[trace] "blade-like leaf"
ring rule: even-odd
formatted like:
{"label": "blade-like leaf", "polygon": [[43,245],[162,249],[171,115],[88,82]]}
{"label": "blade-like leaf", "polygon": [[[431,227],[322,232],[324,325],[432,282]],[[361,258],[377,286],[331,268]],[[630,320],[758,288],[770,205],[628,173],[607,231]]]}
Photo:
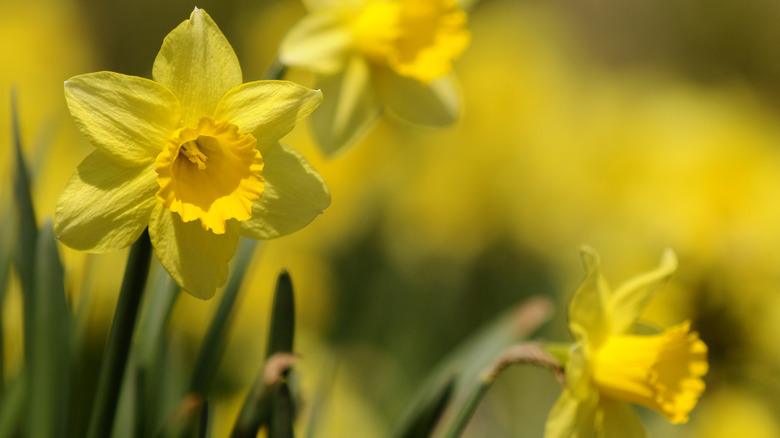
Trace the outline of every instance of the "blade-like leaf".
{"label": "blade-like leaf", "polygon": [[190,384],[190,392],[207,397],[216,374],[227,343],[227,336],[232,323],[233,308],[238,296],[244,275],[254,252],[257,241],[250,239],[242,238],[239,243],[234,258],[234,262],[227,285],[223,293],[223,297],[208,329],[200,349]]}
{"label": "blade-like leaf", "polygon": [[287,272],[283,270],[278,277],[274,296],[269,334],[266,365],[256,378],[250,391],[247,395],[232,433],[232,438],[255,437],[259,428],[268,423],[272,405],[272,396],[284,375],[296,357],[292,354],[294,338],[295,317],[294,294],[291,278]]}
{"label": "blade-like leaf", "polygon": [[156,274],[149,287],[139,323],[136,346],[133,353],[136,358],[138,372],[137,381],[138,403],[136,410],[137,417],[135,426],[138,430],[137,436],[145,436],[165,419],[160,415],[167,410],[163,409],[164,391],[170,390],[171,381],[164,376],[165,367],[167,366],[165,329],[180,291],[178,284],[170,277],[162,266],[157,263],[155,267]]}
{"label": "blade-like leaf", "polygon": [[37,223],[32,201],[30,177],[22,151],[22,141],[20,135],[18,115],[14,88],[11,92],[11,118],[12,138],[16,164],[14,182],[14,194],[17,210],[17,223],[18,227],[14,261],[22,287],[23,299],[24,348],[25,354],[28,358],[32,348],[32,323],[34,319],[34,265],[37,240]]}
{"label": "blade-like leaf", "polygon": [[42,226],[36,250],[34,288],[34,299],[35,306],[32,324],[32,349],[28,360],[30,387],[27,430],[31,436],[41,436],[52,437],[61,436],[66,419],[70,372],[69,368],[70,344],[69,328],[70,324],[70,311],[65,297],[63,268],[60,259],[51,223],[47,222]]}
{"label": "blade-like leaf", "polygon": [[294,401],[288,385],[286,381],[282,381],[275,389],[272,397],[271,408],[271,415],[269,421],[268,438],[293,438],[294,434],[293,425],[295,413]]}
{"label": "blade-like leaf", "polygon": [[481,374],[479,380],[473,384],[464,402],[459,407],[446,426],[446,432],[443,438],[457,438],[461,435],[480,402],[491,386],[500,372],[509,366],[515,364],[531,364],[551,369],[562,384],[564,377],[563,370],[556,358],[548,353],[537,343],[527,343],[512,346],[505,350],[501,356]]}
{"label": "blade-like leaf", "polygon": [[[9,283],[12,263],[14,255],[15,238],[16,232],[7,232],[2,234],[0,241],[0,376],[4,375],[4,352],[2,313],[2,309]],[[15,214],[15,209],[6,204],[3,192],[0,196],[3,201],[1,206],[2,211],[0,220],[7,225],[9,229],[14,230],[18,229]],[[4,384],[3,379],[0,379],[0,393],[4,388]]]}
{"label": "blade-like leaf", "polygon": [[27,378],[23,369],[22,372],[10,381],[0,398],[0,405],[3,409],[0,409],[0,438],[10,438],[20,436],[19,429],[28,397]]}
{"label": "blade-like leaf", "polygon": [[399,413],[391,427],[389,437],[401,437],[428,406],[428,401],[434,399],[450,381],[452,375],[456,375],[453,395],[440,423],[446,421],[466,403],[469,391],[474,382],[478,381],[482,372],[509,346],[527,337],[541,325],[548,320],[552,313],[552,304],[548,299],[540,297],[530,299],[497,318],[491,323],[474,334],[435,368]]}
{"label": "blade-like leaf", "polygon": [[204,416],[209,415],[203,411],[208,409],[205,400],[200,395],[194,394],[189,394],[184,397],[170,416],[165,423],[162,429],[156,436],[160,438],[177,438],[194,437],[200,428]]}
{"label": "blade-like leaf", "polygon": [[136,318],[149,269],[152,248],[147,229],[142,234],[131,248],[108,341],[100,371],[96,396],[94,402],[87,437],[92,438],[109,437],[113,426],[123,376],[127,363],[131,341],[135,326]]}
{"label": "blade-like leaf", "polygon": [[295,319],[294,291],[290,276],[287,271],[282,271],[278,278],[275,290],[269,335],[268,347],[266,356],[269,357],[276,353],[283,352],[292,352],[294,339]]}
{"label": "blade-like leaf", "polygon": [[277,386],[281,384],[285,375],[296,359],[295,355],[288,353],[276,353],[268,359],[265,366],[258,375],[245,400],[231,434],[231,438],[248,438],[255,437],[262,426],[268,424],[271,414],[272,402]]}
{"label": "blade-like leaf", "polygon": [[446,383],[439,387],[439,391],[430,393],[432,397],[428,400],[421,404],[419,409],[415,411],[417,417],[410,420],[408,428],[398,435],[403,438],[426,438],[430,436],[445,409],[450,401],[453,394],[456,379],[453,375]]}

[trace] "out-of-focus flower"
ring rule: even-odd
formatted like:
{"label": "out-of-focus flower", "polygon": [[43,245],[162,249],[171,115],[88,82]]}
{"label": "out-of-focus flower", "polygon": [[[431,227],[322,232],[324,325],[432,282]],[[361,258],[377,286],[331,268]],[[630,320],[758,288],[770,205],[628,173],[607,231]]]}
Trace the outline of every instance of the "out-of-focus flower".
{"label": "out-of-focus flower", "polygon": [[751,389],[727,384],[720,387],[713,393],[708,392],[707,400],[703,400],[698,410],[696,419],[692,422],[694,434],[690,435],[702,438],[725,438],[739,436],[749,436],[753,438],[774,438],[780,436],[780,424],[773,406],[774,399],[763,397]]}
{"label": "out-of-focus flower", "polygon": [[460,102],[451,71],[452,61],[465,51],[471,36],[466,26],[467,16],[455,0],[358,0],[348,1],[312,0],[306,3],[310,13],[293,26],[280,44],[280,60],[287,65],[307,68],[319,75],[319,84],[326,97],[323,108],[312,116],[314,132],[319,144],[327,154],[335,153],[358,140],[373,123],[385,106],[405,121],[424,125],[441,126],[452,124],[458,118]]}
{"label": "out-of-focus flower", "polygon": [[300,118],[307,115],[322,101],[321,93],[287,81],[260,81],[242,84],[241,70],[233,49],[210,17],[197,7],[190,16],[167,36],[153,66],[154,81],[107,71],[77,76],[65,82],[65,95],[71,114],[82,132],[97,149],[79,165],[57,203],[54,229],[62,242],[76,249],[100,252],[124,248],[133,243],[147,225],[157,257],[175,280],[187,291],[200,298],[210,298],[227,277],[227,263],[232,257],[240,235],[265,240],[295,231],[309,223],[331,203],[328,188],[320,176],[298,152],[278,142]]}
{"label": "out-of-focus flower", "polygon": [[599,257],[591,248],[583,248],[582,255],[588,275],[572,299],[568,313],[570,329],[575,339],[566,366],[566,387],[551,412],[546,427],[546,437],[591,437],[594,431],[602,437],[644,437],[644,430],[636,414],[627,403],[635,403],[659,411],[672,423],[685,422],[705,387],[701,378],[707,371],[706,346],[695,332],[690,332],[690,322],[685,322],[656,335],[642,336],[631,334],[632,326],[653,295],[677,268],[677,258],[670,249],[665,252],[657,269],[633,278],[612,292],[602,275]]}

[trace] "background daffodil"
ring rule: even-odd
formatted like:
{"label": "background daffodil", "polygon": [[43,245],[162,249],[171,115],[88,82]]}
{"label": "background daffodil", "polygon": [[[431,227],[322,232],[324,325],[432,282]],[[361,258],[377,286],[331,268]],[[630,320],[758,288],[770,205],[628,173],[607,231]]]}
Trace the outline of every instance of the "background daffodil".
{"label": "background daffodil", "polygon": [[359,0],[349,1],[309,0],[306,4],[310,12],[292,27],[280,44],[279,57],[284,65],[307,68],[319,76],[318,85],[326,95],[323,108],[312,116],[313,130],[318,142],[326,154],[333,154],[358,140],[375,121],[385,106],[402,119],[422,125],[439,126],[449,125],[458,119],[460,100],[451,71],[452,61],[465,51],[471,36],[466,26],[467,16],[455,0]]}
{"label": "background daffodil", "polygon": [[163,266],[184,289],[198,298],[208,299],[226,279],[228,265],[241,235],[257,239],[275,238],[303,228],[330,204],[330,195],[324,180],[299,153],[278,141],[293,128],[298,119],[311,113],[323,99],[321,93],[287,81],[259,81],[242,84],[242,74],[235,52],[210,16],[197,7],[188,19],[167,35],[153,65],[153,80],[110,72],[101,72],[73,77],[64,84],[69,111],[81,131],[96,148],[78,167],[58,200],[55,216],[55,231],[61,242],[76,249],[99,252],[121,249],[133,243],[147,226],[156,253]]}
{"label": "background daffodil", "polygon": [[690,322],[675,326],[658,335],[642,336],[631,334],[634,323],[655,293],[676,269],[677,263],[676,257],[670,249],[665,252],[657,269],[633,278],[612,292],[602,275],[599,257],[595,251],[586,247],[581,250],[588,276],[574,295],[569,307],[569,326],[575,340],[566,365],[566,388],[551,411],[546,427],[546,437],[592,437],[594,431],[601,437],[640,437],[646,434],[636,414],[626,402],[635,403],[657,410],[673,423],[685,422],[705,387],[701,378],[707,371],[707,348],[695,332],[690,332]]}

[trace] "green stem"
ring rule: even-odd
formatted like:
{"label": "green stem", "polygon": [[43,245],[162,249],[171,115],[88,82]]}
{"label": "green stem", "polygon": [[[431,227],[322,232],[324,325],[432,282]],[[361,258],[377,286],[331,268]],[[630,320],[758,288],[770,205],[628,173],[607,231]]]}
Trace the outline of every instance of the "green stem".
{"label": "green stem", "polygon": [[138,372],[136,380],[137,390],[136,423],[136,437],[147,437],[157,424],[163,411],[161,401],[166,390],[166,383],[164,375],[166,342],[165,327],[170,317],[180,290],[179,285],[170,277],[165,269],[158,265],[156,279],[150,282],[148,297],[144,301],[144,307],[139,318],[133,354],[136,361]]}
{"label": "green stem", "polygon": [[110,436],[115,416],[123,376],[126,366],[137,315],[150,265],[152,246],[146,229],[141,236],[131,247],[114,318],[99,376],[97,394],[94,401],[87,437],[92,438],[100,438]]}
{"label": "green stem", "polygon": [[556,358],[559,363],[565,366],[568,362],[570,350],[572,344],[568,343],[545,343],[543,348],[547,353]]}
{"label": "green stem", "polygon": [[288,67],[282,64],[277,56],[273,60],[266,71],[263,77],[264,80],[281,80],[286,73]]}
{"label": "green stem", "polygon": [[480,402],[492,384],[495,376],[484,375],[477,383],[470,393],[458,412],[443,438],[456,438],[460,436],[468,423]]}
{"label": "green stem", "polygon": [[199,353],[193,373],[190,386],[190,393],[195,393],[207,398],[227,342],[227,335],[231,325],[234,305],[237,299],[244,274],[248,266],[257,243],[255,240],[241,238],[236,253],[234,265],[222,299],[205,336]]}
{"label": "green stem", "polygon": [[512,346],[506,349],[502,355],[488,368],[481,374],[479,379],[468,395],[466,401],[456,413],[443,438],[456,438],[461,435],[480,402],[495,380],[499,373],[511,365],[520,364],[529,364],[543,367],[552,370],[558,379],[563,379],[563,371],[556,357],[547,352],[546,348],[536,343],[526,343]]}

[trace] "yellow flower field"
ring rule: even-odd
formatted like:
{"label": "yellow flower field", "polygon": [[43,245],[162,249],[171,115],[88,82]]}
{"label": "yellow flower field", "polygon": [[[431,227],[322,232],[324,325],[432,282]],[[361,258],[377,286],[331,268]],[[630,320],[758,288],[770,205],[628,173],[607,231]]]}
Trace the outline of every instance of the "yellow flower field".
{"label": "yellow flower field", "polygon": [[0,132],[6,140],[0,159],[5,177],[0,193],[6,227],[0,234],[0,436],[423,437],[780,437],[780,225],[780,65],[773,60],[780,6],[755,0],[733,3],[520,2],[513,0],[263,0],[252,2],[101,2],[94,0],[0,0]]}

